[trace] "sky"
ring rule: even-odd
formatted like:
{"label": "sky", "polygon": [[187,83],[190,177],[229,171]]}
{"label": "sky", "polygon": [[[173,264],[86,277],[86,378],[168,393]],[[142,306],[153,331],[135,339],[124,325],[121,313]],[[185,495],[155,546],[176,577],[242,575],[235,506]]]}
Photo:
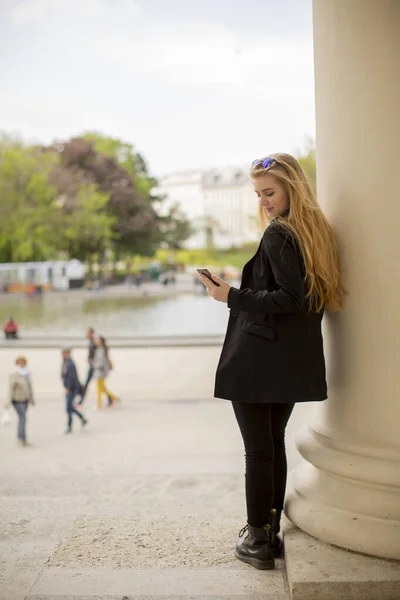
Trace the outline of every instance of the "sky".
{"label": "sky", "polygon": [[182,170],[249,164],[256,158],[275,152],[296,152],[307,145],[307,139],[315,136],[311,0],[0,0],[0,131],[19,134],[24,140],[43,143],[66,139],[86,131],[96,131],[132,143],[147,161],[151,174],[157,177]]}

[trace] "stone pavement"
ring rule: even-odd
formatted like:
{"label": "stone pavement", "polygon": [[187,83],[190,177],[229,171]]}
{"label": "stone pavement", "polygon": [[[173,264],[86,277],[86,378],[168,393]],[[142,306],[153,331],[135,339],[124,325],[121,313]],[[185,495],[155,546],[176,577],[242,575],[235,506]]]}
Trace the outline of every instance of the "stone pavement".
{"label": "stone pavement", "polygon": [[[212,399],[214,372],[219,353],[218,347],[114,349],[112,355],[115,370],[109,380],[110,388],[122,397],[121,407],[94,412],[94,383],[85,404],[85,411],[90,423],[84,432],[76,422],[73,435],[64,437],[65,419],[64,404],[60,380],[60,356],[56,350],[40,349],[26,351],[34,381],[37,406],[29,412],[28,435],[33,447],[18,448],[15,438],[15,423],[0,428],[0,600],[57,600],[188,599],[285,600],[286,595],[282,560],[277,562],[277,570],[270,572],[259,572],[235,560],[233,549],[238,531],[245,524],[245,515],[242,441],[229,402]],[[294,431],[312,415],[315,405],[297,406],[288,428],[287,440],[290,468],[294,467],[299,459],[294,446]],[[0,398],[6,398],[8,374],[19,350],[0,350]],[[74,352],[83,380],[86,352],[80,348]]]}

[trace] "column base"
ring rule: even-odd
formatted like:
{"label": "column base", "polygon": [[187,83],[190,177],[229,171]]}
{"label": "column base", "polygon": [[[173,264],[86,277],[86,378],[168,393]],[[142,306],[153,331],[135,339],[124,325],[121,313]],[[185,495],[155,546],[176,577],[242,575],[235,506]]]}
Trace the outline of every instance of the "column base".
{"label": "column base", "polygon": [[319,424],[297,433],[297,447],[305,461],[291,473],[290,485],[285,504],[285,515],[301,530],[323,541],[349,550],[376,557],[400,560],[400,458],[396,450],[363,446],[353,438],[351,442],[339,437],[335,431]]}
{"label": "column base", "polygon": [[305,533],[285,519],[284,524],[285,566],[291,600],[350,600],[398,600],[400,596],[400,568],[399,562],[365,556],[341,549],[316,539]]}

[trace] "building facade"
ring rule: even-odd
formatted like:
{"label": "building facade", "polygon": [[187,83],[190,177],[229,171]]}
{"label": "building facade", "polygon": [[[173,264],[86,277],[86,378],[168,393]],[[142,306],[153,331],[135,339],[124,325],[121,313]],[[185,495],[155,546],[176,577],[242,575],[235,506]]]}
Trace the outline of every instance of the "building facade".
{"label": "building facade", "polygon": [[84,287],[85,273],[84,265],[80,260],[73,259],[68,261],[61,261],[30,262],[22,263],[0,263],[0,290],[4,292],[27,292],[33,286],[38,286],[43,289],[50,289],[62,291],[70,289],[76,289]]}
{"label": "building facade", "polygon": [[204,219],[204,202],[202,186],[203,173],[200,171],[187,171],[185,172],[172,174],[161,178],[159,182],[159,186],[153,190],[154,194],[165,198],[161,206],[160,214],[165,215],[174,205],[178,205],[180,209],[185,216],[191,223],[195,233],[185,242],[184,247],[189,249],[202,248],[206,246],[206,232],[203,225]]}
{"label": "building facade", "polygon": [[195,232],[193,236],[185,242],[184,246],[191,249],[212,246],[220,249],[238,246],[257,240],[259,236],[259,231],[257,225],[257,199],[248,175],[248,170],[243,168],[227,167],[226,168],[198,171],[190,171],[167,176],[162,178],[158,188],[153,192],[166,197],[162,209],[165,213],[174,205],[179,205],[180,209],[190,221]]}
{"label": "building facade", "polygon": [[203,186],[204,206],[206,218],[208,217],[213,228],[213,242],[216,248],[228,248],[234,246],[242,246],[246,243],[257,240],[259,236],[257,225],[257,199],[248,175],[248,170],[239,168],[225,168],[206,172],[203,177]]}

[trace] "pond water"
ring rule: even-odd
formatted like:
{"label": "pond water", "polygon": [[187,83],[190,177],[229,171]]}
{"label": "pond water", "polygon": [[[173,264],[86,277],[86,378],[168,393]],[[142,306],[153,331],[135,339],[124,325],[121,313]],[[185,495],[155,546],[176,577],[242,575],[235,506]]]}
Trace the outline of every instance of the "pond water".
{"label": "pond water", "polygon": [[215,334],[219,335],[225,332],[229,313],[226,304],[216,302],[201,294],[181,293],[168,297],[93,297],[80,292],[69,292],[65,293],[45,293],[41,299],[33,299],[17,296],[4,296],[0,298],[0,320],[2,324],[11,315],[19,323],[21,338],[24,334],[35,335],[61,335],[82,336],[87,326],[92,326],[98,332],[106,336],[179,335]]}

